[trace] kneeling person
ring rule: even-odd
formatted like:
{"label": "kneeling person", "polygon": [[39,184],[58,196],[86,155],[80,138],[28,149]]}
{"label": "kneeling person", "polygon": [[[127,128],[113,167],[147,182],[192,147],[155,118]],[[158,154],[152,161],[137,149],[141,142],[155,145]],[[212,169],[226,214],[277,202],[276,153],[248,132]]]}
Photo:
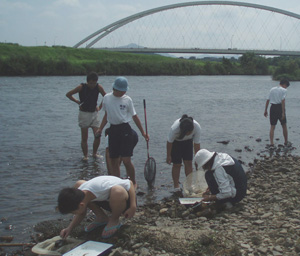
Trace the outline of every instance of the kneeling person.
{"label": "kneeling person", "polygon": [[[128,179],[123,179],[113,176],[99,176],[88,181],[78,180],[73,188],[65,188],[60,191],[58,198],[58,209],[63,214],[71,213],[76,215],[75,216],[67,228],[63,229],[60,233],[61,238],[66,238],[75,226],[79,225],[86,215],[88,208],[92,210],[96,216],[96,220],[89,225],[84,229],[88,232],[100,226],[105,226],[102,234],[102,238],[108,238],[114,235],[117,230],[121,227],[119,220],[119,218],[123,213],[126,218],[130,218],[134,216],[136,209],[136,201],[135,190],[132,182]],[[107,216],[103,210],[103,209],[111,211],[111,216]]]}
{"label": "kneeling person", "polygon": [[225,203],[225,206],[228,208],[232,207],[232,205],[240,201],[245,197],[247,188],[247,178],[245,173],[241,165],[238,161],[227,154],[223,153],[211,152],[205,149],[200,149],[195,156],[195,162],[196,166],[201,166],[205,171],[205,178],[208,185],[208,189],[203,195],[203,201],[215,201],[222,204]]}

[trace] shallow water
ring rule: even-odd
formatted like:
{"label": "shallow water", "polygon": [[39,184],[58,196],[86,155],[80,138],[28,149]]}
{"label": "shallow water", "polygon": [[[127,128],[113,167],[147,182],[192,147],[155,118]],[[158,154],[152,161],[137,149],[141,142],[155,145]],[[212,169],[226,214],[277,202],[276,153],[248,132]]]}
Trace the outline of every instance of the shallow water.
{"label": "shallow water", "polygon": [[[61,217],[55,210],[57,195],[60,189],[66,186],[72,186],[77,179],[87,179],[106,173],[104,159],[94,160],[91,156],[88,162],[81,162],[80,130],[77,124],[78,106],[65,97],[65,93],[84,81],[86,77],[0,77],[0,175],[1,179],[0,202],[1,234],[14,236],[16,241],[27,241],[34,225],[38,222]],[[244,162],[245,170],[249,169],[248,163],[259,157],[258,153],[264,151],[268,142],[269,122],[263,115],[266,97],[270,89],[279,83],[266,76],[205,76],[175,77],[128,77],[130,88],[128,95],[132,97],[138,115],[144,125],[143,99],[146,99],[148,128],[150,136],[150,155],[156,160],[157,173],[154,191],[148,191],[143,175],[144,164],[147,158],[146,144],[133,122],[132,126],[139,133],[139,142],[134,151],[133,161],[135,165],[140,194],[137,199],[139,204],[159,199],[169,195],[172,188],[171,167],[165,163],[167,134],[172,123],[183,114],[192,115],[202,126],[202,138],[201,147],[214,151],[227,152]],[[300,137],[299,132],[300,82],[293,82],[289,88],[286,102],[289,137],[296,149],[291,152],[299,154]],[[100,77],[99,81],[108,93],[115,77]],[[275,132],[276,143],[283,143],[281,127],[279,125]],[[101,141],[99,152],[104,156],[104,141]],[[231,141],[226,145],[217,142],[226,140]],[[89,139],[89,150],[92,145],[92,135]],[[180,181],[184,181],[183,170]],[[122,176],[126,175],[122,166]],[[99,115],[104,116],[102,110]],[[261,138],[261,142],[255,141]]]}

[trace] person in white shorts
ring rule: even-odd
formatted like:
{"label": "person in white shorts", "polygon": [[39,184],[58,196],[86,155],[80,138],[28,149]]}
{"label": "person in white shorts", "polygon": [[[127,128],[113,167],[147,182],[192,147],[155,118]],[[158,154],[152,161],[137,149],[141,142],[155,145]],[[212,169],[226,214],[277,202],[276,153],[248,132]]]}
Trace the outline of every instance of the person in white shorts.
{"label": "person in white shorts", "polygon": [[[83,154],[83,160],[88,160],[88,129],[91,127],[94,133],[93,152],[93,157],[97,157],[97,151],[99,147],[100,143],[100,138],[95,136],[96,131],[100,125],[100,118],[98,114],[102,106],[102,101],[97,107],[98,96],[100,92],[103,97],[106,93],[101,85],[97,83],[98,79],[97,73],[91,72],[87,77],[87,83],[82,83],[75,88],[68,92],[66,95],[71,101],[73,101],[79,105],[78,123],[81,130],[81,146]],[[79,94],[79,100],[72,96],[77,93]]]}

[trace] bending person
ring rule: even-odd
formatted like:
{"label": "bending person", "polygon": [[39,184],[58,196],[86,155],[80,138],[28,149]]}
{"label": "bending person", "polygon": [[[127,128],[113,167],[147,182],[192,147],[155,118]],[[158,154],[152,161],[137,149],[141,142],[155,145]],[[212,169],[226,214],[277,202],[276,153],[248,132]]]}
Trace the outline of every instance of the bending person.
{"label": "bending person", "polygon": [[[136,209],[136,201],[135,190],[132,182],[128,179],[122,179],[112,176],[99,176],[88,181],[78,180],[73,188],[66,188],[61,190],[58,197],[58,210],[63,214],[71,213],[75,215],[67,228],[61,230],[60,235],[63,239],[67,237],[75,226],[79,225],[86,215],[87,211],[87,208],[91,209],[94,213],[96,217],[95,221],[88,225],[85,229],[87,233],[98,227],[103,226],[102,238],[108,238],[114,235],[121,226],[119,219],[122,214],[126,218],[130,218],[134,216]],[[103,209],[111,212],[110,216],[106,215]]]}
{"label": "bending person", "polygon": [[168,138],[167,143],[167,157],[166,162],[169,164],[173,163],[172,170],[172,176],[175,190],[180,190],[180,184],[179,182],[181,165],[183,160],[185,171],[185,175],[188,176],[192,171],[193,150],[196,155],[196,151],[200,150],[200,136],[201,128],[200,124],[191,117],[187,115],[183,115],[181,118],[176,120],[171,127]]}
{"label": "bending person", "polygon": [[247,178],[245,173],[239,161],[225,153],[211,152],[205,149],[201,149],[196,153],[195,160],[196,168],[201,167],[205,170],[205,177],[208,187],[207,191],[203,195],[203,201],[215,201],[221,204],[225,203],[226,208],[231,208],[233,204],[234,204],[240,201],[245,197],[247,188]]}

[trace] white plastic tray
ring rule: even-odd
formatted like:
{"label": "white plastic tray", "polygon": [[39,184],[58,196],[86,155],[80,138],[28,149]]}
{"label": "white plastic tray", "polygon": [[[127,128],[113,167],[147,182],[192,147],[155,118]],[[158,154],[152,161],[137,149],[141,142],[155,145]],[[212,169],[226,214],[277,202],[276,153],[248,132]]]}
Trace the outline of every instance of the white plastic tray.
{"label": "white plastic tray", "polygon": [[92,241],[88,241],[84,243],[75,248],[68,252],[62,255],[65,256],[95,256],[104,255],[113,245],[111,244],[99,242]]}
{"label": "white plastic tray", "polygon": [[203,198],[201,197],[197,197],[199,198],[179,198],[180,204],[184,204],[184,205],[188,204],[186,205],[191,205],[196,203],[200,203],[201,202]]}

